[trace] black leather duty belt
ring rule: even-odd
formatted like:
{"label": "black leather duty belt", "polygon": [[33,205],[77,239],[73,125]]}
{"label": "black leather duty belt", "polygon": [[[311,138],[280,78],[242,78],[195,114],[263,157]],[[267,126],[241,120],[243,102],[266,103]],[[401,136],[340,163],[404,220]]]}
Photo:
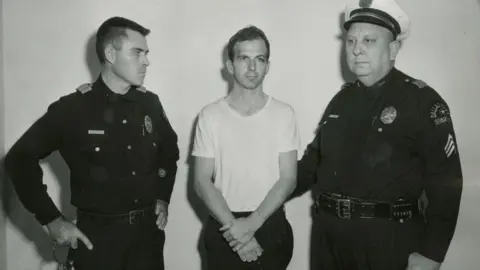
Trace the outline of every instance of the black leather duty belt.
{"label": "black leather duty belt", "polygon": [[78,220],[87,219],[96,223],[101,223],[105,225],[107,224],[124,225],[134,225],[146,220],[154,220],[155,215],[155,206],[151,206],[146,208],[133,210],[127,213],[123,214],[106,214],[94,213],[77,209]]}
{"label": "black leather duty belt", "polygon": [[333,193],[324,193],[316,197],[315,202],[315,207],[317,211],[319,210],[336,216],[341,219],[368,218],[384,218],[397,221],[401,223],[420,214],[418,205],[418,201],[409,201],[399,200],[391,203],[389,202],[372,202],[350,197],[348,197]]}

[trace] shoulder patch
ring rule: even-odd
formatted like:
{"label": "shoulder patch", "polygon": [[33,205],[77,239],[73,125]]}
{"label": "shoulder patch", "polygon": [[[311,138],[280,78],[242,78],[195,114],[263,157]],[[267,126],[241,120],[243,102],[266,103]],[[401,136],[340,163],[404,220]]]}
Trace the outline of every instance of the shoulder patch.
{"label": "shoulder patch", "polygon": [[406,79],[406,82],[409,82],[415,85],[419,88],[421,89],[427,87],[428,85],[427,83],[421,80],[412,80]]}
{"label": "shoulder patch", "polygon": [[346,82],[348,83],[344,83],[341,87],[341,90],[345,89],[353,85],[355,83],[353,82]]}
{"label": "shoulder patch", "polygon": [[85,83],[81,85],[79,85],[76,89],[77,91],[83,94],[84,94],[92,90],[92,84],[90,83]]}
{"label": "shoulder patch", "polygon": [[144,93],[148,92],[147,91],[147,90],[144,86],[140,86],[135,89],[141,92]]}
{"label": "shoulder patch", "polygon": [[437,101],[432,104],[430,108],[430,118],[434,125],[437,126],[443,124],[450,123],[451,121],[451,117],[449,109],[447,104],[442,101]]}

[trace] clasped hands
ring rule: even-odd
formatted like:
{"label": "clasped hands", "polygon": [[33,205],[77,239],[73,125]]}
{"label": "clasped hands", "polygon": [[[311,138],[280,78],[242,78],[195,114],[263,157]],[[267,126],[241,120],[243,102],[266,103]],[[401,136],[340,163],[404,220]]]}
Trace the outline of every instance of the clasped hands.
{"label": "clasped hands", "polygon": [[254,236],[255,232],[260,228],[263,222],[260,221],[260,218],[254,215],[250,215],[249,217],[244,217],[238,218],[220,228],[220,232],[223,232],[223,236],[228,243],[232,250],[238,254],[242,261],[246,262],[250,262],[255,261],[263,254],[263,250],[259,244]]}

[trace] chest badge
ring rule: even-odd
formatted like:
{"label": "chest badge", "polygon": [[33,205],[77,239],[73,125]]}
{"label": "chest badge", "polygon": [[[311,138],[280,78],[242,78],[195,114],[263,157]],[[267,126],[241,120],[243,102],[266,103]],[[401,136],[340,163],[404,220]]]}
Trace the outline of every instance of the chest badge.
{"label": "chest badge", "polygon": [[144,119],[144,122],[145,128],[148,133],[152,133],[153,126],[151,118],[147,115],[146,115]]}
{"label": "chest badge", "polygon": [[388,106],[390,107],[386,107],[382,112],[380,117],[381,121],[385,124],[391,124],[395,119],[397,115],[397,111],[396,110],[393,106]]}

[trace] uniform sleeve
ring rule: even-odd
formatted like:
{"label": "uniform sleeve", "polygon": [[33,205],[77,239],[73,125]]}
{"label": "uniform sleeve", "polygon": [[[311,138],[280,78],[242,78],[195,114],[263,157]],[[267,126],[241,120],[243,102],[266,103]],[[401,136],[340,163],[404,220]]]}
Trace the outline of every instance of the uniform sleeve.
{"label": "uniform sleeve", "polygon": [[12,182],[20,201],[29,212],[33,213],[41,225],[46,225],[62,215],[48,194],[47,187],[43,182],[43,172],[39,162],[48,156],[54,151],[59,149],[62,142],[61,129],[63,120],[65,116],[65,111],[61,109],[60,100],[49,106],[47,112],[32,125],[9,150],[5,158],[5,169]]}
{"label": "uniform sleeve", "polygon": [[209,119],[207,117],[204,110],[202,110],[199,115],[195,131],[194,143],[193,146],[192,155],[201,157],[210,158],[214,158],[214,146],[212,132],[208,122]]}
{"label": "uniform sleeve", "polygon": [[320,136],[319,132],[317,132],[312,142],[308,144],[304,152],[302,157],[297,165],[297,185],[295,189],[292,193],[290,197],[292,198],[297,197],[302,195],[310,189],[316,181],[317,175],[317,169],[320,163],[320,154],[319,146]]}
{"label": "uniform sleeve", "polygon": [[157,199],[170,203],[172,193],[176,177],[178,167],[177,163],[179,158],[178,138],[169,121],[158,97],[159,96],[155,96],[155,105],[156,109],[160,115],[160,146],[158,149],[158,157],[159,165],[158,163],[157,184],[158,182],[157,191]]}
{"label": "uniform sleeve", "polygon": [[328,103],[327,107],[324,112],[316,131],[313,141],[308,144],[304,152],[302,157],[298,163],[297,168],[297,184],[296,188],[290,197],[290,199],[300,196],[312,188],[312,186],[316,183],[317,177],[317,170],[320,163],[320,156],[321,128],[322,124],[331,112],[333,108],[337,104],[340,97],[346,88],[345,84],[340,91],[336,93],[332,100]]}
{"label": "uniform sleeve", "polygon": [[422,109],[420,135],[418,142],[418,150],[424,161],[426,170],[425,179],[425,191],[428,203],[425,214],[427,224],[426,235],[423,248],[420,252],[423,255],[438,262],[443,262],[455,230],[458,216],[463,184],[462,171],[456,138],[448,105],[438,94],[434,93],[422,105]]}
{"label": "uniform sleeve", "polygon": [[279,134],[279,152],[288,152],[294,150],[298,150],[300,147],[300,138],[297,121],[295,112],[293,108],[289,108],[288,113],[285,119],[281,119],[284,124],[282,129]]}

